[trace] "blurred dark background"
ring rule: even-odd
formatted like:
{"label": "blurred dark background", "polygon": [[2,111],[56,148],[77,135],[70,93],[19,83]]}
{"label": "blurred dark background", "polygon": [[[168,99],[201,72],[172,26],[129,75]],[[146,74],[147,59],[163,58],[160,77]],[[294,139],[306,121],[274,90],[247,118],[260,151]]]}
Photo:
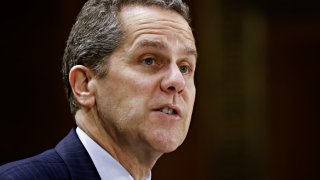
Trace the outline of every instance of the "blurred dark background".
{"label": "blurred dark background", "polygon": [[[320,105],[320,4],[314,0],[295,1],[283,0],[246,0],[242,1],[232,0],[189,0],[193,20],[192,24],[197,41],[199,56],[196,78],[197,96],[192,124],[186,141],[178,150],[161,158],[153,169],[153,179],[203,179],[226,180],[307,180],[320,179],[319,137]],[[30,0],[28,1],[8,1],[1,3],[1,78],[1,125],[0,129],[1,145],[0,164],[34,155],[54,146],[75,126],[64,93],[60,70],[63,51],[67,37],[76,16],[85,0]]]}

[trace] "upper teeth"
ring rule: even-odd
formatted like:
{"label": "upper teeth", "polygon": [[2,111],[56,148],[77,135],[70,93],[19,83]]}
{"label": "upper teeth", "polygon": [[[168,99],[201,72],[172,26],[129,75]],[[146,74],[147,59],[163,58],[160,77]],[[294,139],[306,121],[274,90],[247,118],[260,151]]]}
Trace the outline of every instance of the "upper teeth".
{"label": "upper teeth", "polygon": [[170,108],[167,107],[165,108],[160,109],[161,112],[168,114],[171,114],[169,115],[173,114],[174,110]]}

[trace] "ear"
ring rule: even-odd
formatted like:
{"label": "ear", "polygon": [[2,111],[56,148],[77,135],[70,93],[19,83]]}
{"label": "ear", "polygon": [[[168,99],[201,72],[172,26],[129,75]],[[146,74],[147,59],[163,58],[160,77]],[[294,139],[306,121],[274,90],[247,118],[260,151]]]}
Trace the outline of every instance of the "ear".
{"label": "ear", "polygon": [[93,107],[95,103],[95,86],[93,85],[95,80],[94,77],[94,73],[88,68],[84,66],[80,65],[73,66],[69,73],[69,81],[75,98],[80,105],[89,108]]}

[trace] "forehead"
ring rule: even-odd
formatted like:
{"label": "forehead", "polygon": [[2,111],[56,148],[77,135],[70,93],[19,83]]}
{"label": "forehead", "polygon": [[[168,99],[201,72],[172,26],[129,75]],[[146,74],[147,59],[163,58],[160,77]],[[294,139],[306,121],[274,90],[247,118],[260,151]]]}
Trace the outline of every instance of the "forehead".
{"label": "forehead", "polygon": [[164,19],[168,18],[174,21],[180,21],[187,26],[188,26],[188,22],[184,19],[184,17],[175,11],[171,9],[166,9],[160,6],[154,5],[144,5],[136,4],[132,4],[130,5],[125,5],[120,8],[120,15],[124,17],[129,18],[130,20],[143,18],[148,19],[156,19],[160,17]]}
{"label": "forehead", "polygon": [[176,38],[184,39],[191,42],[189,43],[194,43],[194,38],[190,27],[188,23],[181,15],[176,12],[172,10],[165,9],[161,7],[155,6],[130,5],[129,5],[122,8],[120,12],[120,18],[122,22],[124,29],[125,33],[129,39],[132,38],[137,38],[141,35],[151,34],[156,35],[160,35],[173,36]]}

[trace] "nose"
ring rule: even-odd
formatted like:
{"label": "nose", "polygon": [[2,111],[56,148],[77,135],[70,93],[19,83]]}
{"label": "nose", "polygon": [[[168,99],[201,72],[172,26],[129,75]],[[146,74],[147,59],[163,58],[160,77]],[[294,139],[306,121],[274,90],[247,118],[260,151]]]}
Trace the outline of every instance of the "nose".
{"label": "nose", "polygon": [[185,88],[185,80],[179,68],[176,64],[172,63],[169,67],[165,73],[164,77],[161,82],[161,89],[166,92],[169,93],[176,93],[181,94]]}

